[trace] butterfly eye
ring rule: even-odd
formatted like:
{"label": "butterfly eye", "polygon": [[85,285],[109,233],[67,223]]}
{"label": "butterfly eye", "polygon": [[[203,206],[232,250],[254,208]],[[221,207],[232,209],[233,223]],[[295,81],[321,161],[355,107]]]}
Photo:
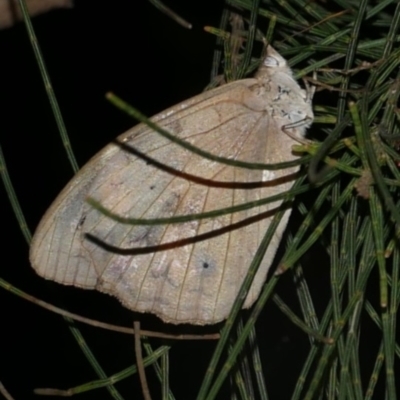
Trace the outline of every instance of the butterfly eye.
{"label": "butterfly eye", "polygon": [[264,59],[264,65],[267,67],[278,67],[279,65],[279,61],[275,58],[271,56],[269,56]]}

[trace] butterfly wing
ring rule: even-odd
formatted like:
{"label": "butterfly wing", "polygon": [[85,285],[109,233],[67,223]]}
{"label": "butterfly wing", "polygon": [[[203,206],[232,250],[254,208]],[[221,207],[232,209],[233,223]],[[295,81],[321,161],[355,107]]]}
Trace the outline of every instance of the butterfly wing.
{"label": "butterfly wing", "polygon": [[[110,144],[88,162],[84,168],[72,179],[47,212],[36,231],[31,248],[30,258],[33,266],[39,275],[64,284],[101,291],[115,296],[128,308],[137,311],[154,313],[167,322],[178,323],[208,324],[220,321],[227,317],[252,260],[279,202],[228,215],[176,224],[150,226],[120,224],[103,215],[84,201],[89,196],[97,200],[109,210],[122,216],[138,218],[160,218],[206,212],[258,200],[288,190],[292,183],[294,168],[278,171],[251,170],[229,166],[203,158],[167,140],[142,123],[116,139],[128,149],[124,149],[119,144]],[[265,99],[256,79],[246,79],[206,92],[157,115],[152,120],[175,135],[204,150],[219,156],[250,162],[276,163],[293,159],[290,148],[294,141],[282,131],[281,126],[266,110]],[[258,297],[289,217],[288,209],[263,259],[244,306],[249,308]],[[110,249],[88,240],[87,233],[115,249]]]}

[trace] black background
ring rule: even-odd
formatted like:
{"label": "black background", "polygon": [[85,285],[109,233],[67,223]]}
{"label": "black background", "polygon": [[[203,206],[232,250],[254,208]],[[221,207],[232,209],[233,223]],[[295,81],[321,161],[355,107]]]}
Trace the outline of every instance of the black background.
{"label": "black background", "polygon": [[[109,90],[114,92],[149,116],[201,92],[209,82],[215,38],[202,30],[205,25],[218,26],[223,6],[223,0],[176,2],[170,1],[169,5],[193,24],[193,30],[186,30],[158,11],[145,0],[97,2],[75,0],[75,9],[54,11],[34,19],[33,23],[79,165],[83,165],[87,160],[115,137],[136,123],[106,101],[104,96]],[[11,178],[32,233],[46,209],[73,174],[62,146],[24,25],[19,25],[0,32],[1,75],[1,142]],[[63,318],[0,289],[1,325],[0,380],[16,399],[38,398],[31,393],[36,387],[53,387],[63,389],[96,379],[95,374],[74,341]],[[34,296],[88,317],[131,327],[134,316],[141,319],[143,329],[179,332],[182,327],[171,327],[150,316],[134,315],[109,296],[93,292],[87,292],[45,281],[34,273],[28,262],[28,246],[21,233],[3,187],[0,185],[0,196],[2,215],[2,252],[1,277]],[[271,399],[289,399],[309,347],[307,337],[291,324],[270,302],[257,325],[264,369]],[[173,342],[170,363],[172,388],[178,399],[191,399],[195,397],[215,344],[211,342]],[[79,324],[80,329],[108,375],[118,372],[135,362],[133,337],[101,330]],[[314,254],[310,278],[318,283],[313,290],[322,311],[329,295],[327,265]],[[142,398],[136,375],[116,385],[125,398]],[[292,279],[288,273],[279,283],[278,291],[292,307],[297,308]],[[83,399],[111,398],[105,388],[78,395]],[[148,369],[151,393],[154,399],[159,398],[159,386],[152,371]],[[215,332],[216,328],[198,330],[185,327],[186,332]],[[159,340],[153,342],[155,346],[163,343]]]}

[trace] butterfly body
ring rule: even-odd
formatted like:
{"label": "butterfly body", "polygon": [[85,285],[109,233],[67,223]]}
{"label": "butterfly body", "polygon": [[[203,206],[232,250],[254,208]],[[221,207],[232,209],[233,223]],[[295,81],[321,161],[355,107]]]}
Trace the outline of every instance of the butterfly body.
{"label": "butterfly body", "polygon": [[[39,275],[64,284],[101,291],[116,296],[127,308],[137,311],[154,313],[167,322],[176,323],[208,324],[220,321],[227,317],[260,242],[281,202],[276,202],[231,214],[167,225],[132,225],[119,223],[105,216],[85,202],[87,196],[97,200],[107,209],[120,216],[148,219],[197,214],[255,201],[290,189],[297,167],[274,171],[246,169],[220,163],[202,157],[171,142],[144,124],[140,124],[119,137],[89,161],[60,194],[43,218],[34,236],[30,255],[31,263]],[[255,77],[231,83],[187,100],[153,117],[152,121],[178,137],[203,150],[218,156],[247,162],[278,163],[295,159],[290,147],[296,143],[292,136],[302,139],[313,118],[311,101],[293,78],[285,60],[269,46],[267,57]],[[288,208],[264,257],[243,307],[249,308],[257,298],[274,257],[290,213]],[[88,234],[104,244],[88,239]]]}

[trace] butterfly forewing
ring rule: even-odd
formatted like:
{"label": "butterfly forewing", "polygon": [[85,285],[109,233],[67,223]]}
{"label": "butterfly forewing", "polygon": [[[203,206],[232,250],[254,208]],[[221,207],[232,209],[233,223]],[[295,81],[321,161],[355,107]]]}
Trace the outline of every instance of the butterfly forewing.
{"label": "butterfly forewing", "polygon": [[[280,202],[212,218],[167,225],[131,225],[118,223],[88,205],[84,200],[89,196],[101,202],[104,207],[120,216],[149,219],[203,213],[250,202],[286,191],[290,188],[297,167],[276,171],[252,170],[230,166],[203,158],[164,138],[145,125],[141,124],[124,134],[94,157],[73,179],[47,212],[36,232],[31,249],[31,263],[41,276],[64,284],[98,290],[115,296],[128,308],[137,311],[154,313],[167,322],[202,324],[215,323],[227,317],[259,244]],[[195,97],[155,116],[152,120],[173,134],[203,150],[219,156],[248,162],[273,163],[292,160],[291,146],[295,141],[281,129],[284,122],[288,123],[287,112],[282,112],[279,103],[273,110],[268,102],[272,94],[280,90],[270,78],[266,85],[258,79],[246,79],[222,87]],[[244,306],[249,308],[258,296],[286,225],[290,210],[287,210],[261,264]],[[87,233],[107,245],[103,246],[96,241],[88,240]],[[290,77],[293,87],[299,91],[297,83]],[[305,103],[304,95],[300,92],[296,95]]]}

